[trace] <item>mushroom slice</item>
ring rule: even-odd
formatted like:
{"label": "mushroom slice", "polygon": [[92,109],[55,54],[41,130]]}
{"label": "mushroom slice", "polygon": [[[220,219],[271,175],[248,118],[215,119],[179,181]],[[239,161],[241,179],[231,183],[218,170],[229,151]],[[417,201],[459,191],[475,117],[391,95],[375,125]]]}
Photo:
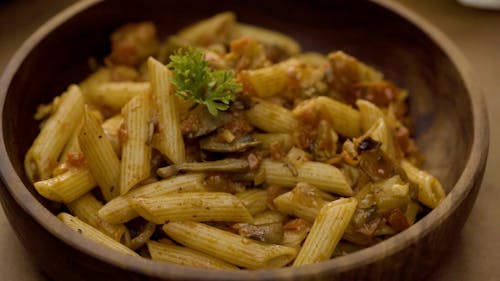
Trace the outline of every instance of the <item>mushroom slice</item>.
{"label": "mushroom slice", "polygon": [[200,141],[200,148],[204,150],[215,152],[229,153],[236,152],[241,152],[246,150],[249,148],[257,146],[261,143],[255,139],[250,135],[245,136],[227,143],[226,141],[221,139],[218,135],[214,135],[206,138]]}
{"label": "mushroom slice", "polygon": [[238,159],[225,159],[222,160],[202,162],[184,163],[176,165],[172,165],[158,169],[157,172],[158,175],[163,178],[167,178],[175,175],[181,172],[221,172],[236,173],[247,172],[249,169],[249,164],[246,160]]}

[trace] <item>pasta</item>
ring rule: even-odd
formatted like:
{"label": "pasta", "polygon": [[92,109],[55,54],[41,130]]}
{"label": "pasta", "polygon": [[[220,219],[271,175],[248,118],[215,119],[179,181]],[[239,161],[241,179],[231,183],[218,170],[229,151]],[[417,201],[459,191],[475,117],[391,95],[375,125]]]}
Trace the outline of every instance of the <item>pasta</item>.
{"label": "pasta", "polygon": [[111,52],[97,69],[84,80],[74,85],[47,105],[41,105],[35,115],[36,120],[42,120],[41,129],[25,157],[25,172],[38,194],[50,200],[62,203],[57,216],[66,225],[92,240],[124,254],[143,257],[166,263],[218,270],[256,269],[298,266],[327,260],[375,244],[408,228],[425,213],[439,205],[446,195],[437,177],[420,167],[421,159],[408,122],[407,105],[408,92],[386,79],[380,71],[341,51],[326,53],[301,53],[301,45],[291,37],[275,31],[238,22],[235,13],[223,12],[185,27],[161,43],[153,22],[128,23],[111,34]]}
{"label": "pasta", "polygon": [[25,169],[27,174],[31,181],[35,181],[48,179],[57,164],[58,159],[66,144],[71,137],[73,131],[81,119],[83,114],[83,99],[79,87],[72,84],[64,94],[54,100],[52,104],[54,112],[45,122],[39,134],[33,143],[25,158]]}
{"label": "pasta", "polygon": [[[188,221],[182,222],[171,222],[163,226],[163,230],[171,237],[178,242],[226,261],[249,269],[265,268],[282,267],[292,260],[296,254],[296,250],[290,247],[264,243],[243,238],[236,234],[200,223]],[[237,256],[233,253],[242,253]]]}
{"label": "pasta", "polygon": [[127,135],[123,145],[122,153],[120,177],[119,183],[120,189],[120,194],[124,194],[141,181],[147,178],[150,173],[151,146],[147,144],[151,142],[151,99],[149,93],[147,92],[134,98],[123,108],[124,122]]}
{"label": "pasta", "polygon": [[172,244],[162,243],[151,241],[147,245],[152,259],[176,264],[191,266],[200,268],[217,269],[237,269],[237,267],[233,265],[198,251],[185,247],[179,246]]}
{"label": "pasta", "polygon": [[122,224],[113,224],[99,218],[98,216],[98,212],[102,207],[102,203],[90,193],[88,193],[71,202],[67,204],[68,208],[76,217],[94,227],[98,229],[105,234],[109,236],[115,240],[120,242],[128,235],[128,231],[126,227]]}
{"label": "pasta", "polygon": [[78,136],[78,143],[86,158],[91,172],[94,178],[99,186],[106,201],[109,201],[120,194],[118,183],[120,172],[120,161],[114,151],[111,143],[108,139],[104,137],[104,130],[98,118],[87,109],[84,115],[84,122]]}
{"label": "pasta", "polygon": [[190,192],[188,193],[181,193],[173,195],[169,194],[160,197],[138,198],[139,197],[132,198],[132,207],[142,216],[148,220],[159,224],[163,224],[167,221],[181,221],[185,220],[198,221],[217,221],[221,222],[226,221],[241,221],[245,222],[249,221],[253,218],[241,201],[233,195],[223,192]]}

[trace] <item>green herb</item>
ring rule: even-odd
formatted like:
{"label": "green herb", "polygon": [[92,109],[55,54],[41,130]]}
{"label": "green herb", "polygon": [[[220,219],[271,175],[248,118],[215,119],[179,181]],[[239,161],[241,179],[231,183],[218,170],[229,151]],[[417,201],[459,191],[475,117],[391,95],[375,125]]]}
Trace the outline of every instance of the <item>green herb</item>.
{"label": "green herb", "polygon": [[190,47],[184,49],[180,49],[170,56],[170,62],[168,66],[172,71],[172,81],[176,87],[176,94],[187,100],[193,100],[199,104],[204,104],[212,115],[217,115],[218,111],[228,110],[230,102],[234,101],[236,97],[236,92],[241,90],[241,85],[234,80],[232,71],[222,70],[212,70],[207,61],[203,59],[203,53]]}

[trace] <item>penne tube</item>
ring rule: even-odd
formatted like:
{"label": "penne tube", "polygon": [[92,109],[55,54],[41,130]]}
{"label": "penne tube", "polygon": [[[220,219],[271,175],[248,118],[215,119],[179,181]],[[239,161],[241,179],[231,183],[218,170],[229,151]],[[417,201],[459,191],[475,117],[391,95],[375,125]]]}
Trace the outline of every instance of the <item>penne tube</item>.
{"label": "penne tube", "polygon": [[198,221],[218,221],[241,222],[250,222],[253,218],[241,201],[235,196],[231,194],[223,192],[190,192],[188,193],[166,194],[161,196],[151,197],[134,197],[129,200],[134,210],[147,220],[158,224],[162,224],[168,221],[181,221],[185,220]]}
{"label": "penne tube", "polygon": [[353,196],[353,191],[351,187],[348,183],[346,179],[344,174],[337,168],[329,164],[318,162],[309,161],[302,164],[298,170],[298,174],[297,178],[299,182],[305,182],[325,191],[334,193],[345,196]]}
{"label": "penne tube", "polygon": [[139,256],[139,255],[124,245],[116,241],[110,237],[96,229],[90,225],[75,217],[67,213],[62,212],[57,216],[61,221],[73,230],[88,238],[93,241],[110,248],[116,251],[126,254],[134,256]]}
{"label": "penne tube", "polygon": [[179,123],[179,115],[177,111],[177,98],[171,90],[170,83],[170,72],[165,65],[164,65],[150,56],[147,63],[150,77],[154,107],[157,113],[158,123],[157,141],[155,147],[174,164],[179,164],[185,162],[185,147]]}
{"label": "penne tube", "polygon": [[[253,70],[248,70],[240,72],[240,78],[243,82],[244,87],[244,91],[248,92],[259,98],[265,98],[277,95],[286,91],[289,86],[292,79],[287,70],[287,66],[292,63],[292,62],[287,61],[281,63]],[[294,59],[293,63],[297,63]]]}
{"label": "penne tube", "polygon": [[262,130],[271,133],[291,133],[299,128],[299,123],[291,111],[281,106],[268,101],[262,100],[256,100],[256,104],[249,109],[246,113],[248,120],[253,126],[257,127]]}
{"label": "penne tube", "polygon": [[84,80],[79,83],[79,86],[86,101],[91,99],[86,97],[88,96],[92,96],[92,91],[99,85],[103,83],[110,82],[112,79],[112,72],[111,68],[101,67],[91,74]]}
{"label": "penne tube", "polygon": [[323,206],[314,222],[309,234],[306,239],[296,258],[293,263],[293,266],[298,266],[318,262],[324,260],[330,259],[345,230],[349,224],[357,205],[357,200],[354,198],[342,198],[331,202]]}
{"label": "penne tube", "polygon": [[252,215],[262,212],[267,209],[267,191],[262,189],[250,189],[237,193],[235,196],[239,198],[250,213]]}
{"label": "penne tube", "polygon": [[279,32],[255,26],[241,23],[237,23],[234,28],[233,33],[233,38],[249,37],[253,38],[262,43],[269,46],[275,46],[282,50],[289,56],[293,56],[299,54],[301,50],[300,46],[297,41],[286,35]]}
{"label": "penne tube", "polygon": [[375,140],[381,142],[381,150],[385,152],[391,159],[396,159],[396,150],[393,130],[390,128],[383,118],[379,118],[373,125],[366,133],[370,137]]}
{"label": "penne tube", "polygon": [[113,148],[113,149],[118,157],[121,157],[121,152],[122,150],[120,137],[119,135],[121,126],[122,126],[124,120],[122,115],[118,114],[105,120],[102,124],[102,127],[107,138],[110,142]]}
{"label": "penne tube", "polygon": [[319,162],[309,161],[305,162],[299,167],[295,167],[297,171],[297,176],[294,176],[290,168],[284,163],[266,159],[261,163],[266,175],[266,183],[290,187],[294,186],[299,182],[304,182],[312,185],[322,190],[346,196],[352,196],[353,192],[344,175],[339,169],[329,164]]}
{"label": "penne tube", "polygon": [[196,250],[185,247],[172,244],[167,244],[153,241],[149,241],[147,244],[148,249],[152,259],[169,263],[194,267],[196,268],[217,269],[238,269],[237,267],[231,264]]}
{"label": "penne tube", "polygon": [[105,234],[117,241],[121,242],[125,235],[129,235],[128,230],[123,224],[112,224],[103,220],[98,216],[98,211],[102,208],[102,203],[95,198],[92,193],[88,193],[67,204],[68,207],[72,214],[84,222],[94,227]]}
{"label": "penne tube", "polygon": [[360,82],[379,81],[383,79],[383,74],[370,66],[367,65],[355,58],[341,51],[336,51],[328,54],[328,58],[332,73],[332,77],[333,77],[331,85],[335,91],[341,94],[345,94],[352,90],[352,85]]}
{"label": "penne tube", "polygon": [[55,111],[45,122],[39,134],[28,151],[26,155],[24,164],[27,175],[31,182],[49,179],[53,170],[56,166],[61,153],[69,140],[78,124],[79,124],[83,114],[83,99],[79,87],[75,85],[71,85],[68,89],[60,98],[60,102]]}
{"label": "penne tube", "polygon": [[265,177],[265,181],[269,184],[283,186],[288,187],[292,187],[296,185],[298,181],[297,177],[293,175],[291,170],[285,163],[271,160],[267,159],[264,159],[261,164],[261,167],[264,171]]}
{"label": "penne tube", "polygon": [[305,183],[299,183],[293,190],[285,193],[275,198],[273,202],[278,211],[290,215],[312,222],[314,221],[320,209],[330,201],[325,200],[320,190]]}
{"label": "penne tube", "polygon": [[87,166],[71,169],[66,172],[57,176],[46,180],[35,182],[34,186],[38,193],[44,197],[53,201],[65,203],[71,202],[93,189],[97,184]]}
{"label": "penne tube", "polygon": [[291,134],[281,133],[259,133],[257,134],[253,134],[252,137],[261,143],[261,147],[267,150],[280,149],[283,153],[287,153],[294,145],[294,140]]}
{"label": "penne tube", "polygon": [[214,43],[226,43],[233,30],[236,20],[235,14],[231,12],[223,12],[190,25],[184,28],[178,32],[177,36],[183,40],[195,46],[207,46]]}
{"label": "penne tube", "polygon": [[293,110],[293,114],[298,117],[310,118],[310,114],[316,114],[320,118],[329,121],[335,131],[344,136],[352,138],[353,137],[357,137],[361,135],[361,115],[357,110],[348,105],[341,102],[325,96],[321,96],[312,98],[300,104]]}
{"label": "penne tube", "polygon": [[87,91],[86,97],[94,104],[115,110],[119,110],[129,102],[134,96],[142,94],[150,91],[150,82],[137,82],[125,81],[123,82],[105,82],[94,86],[91,91]]}
{"label": "penne tube", "polygon": [[401,167],[405,172],[410,182],[417,186],[418,194],[418,200],[423,204],[430,208],[434,208],[444,199],[446,195],[444,190],[442,186],[438,180],[433,176],[431,174],[416,167],[404,158],[401,162]]}
{"label": "penne tube", "polygon": [[367,131],[381,118],[385,118],[385,115],[383,111],[378,107],[374,104],[369,101],[361,99],[358,99],[355,103],[359,110],[360,114],[360,119],[362,132],[366,132]]}
{"label": "penne tube", "polygon": [[270,210],[266,210],[255,215],[251,223],[254,225],[263,225],[275,223],[282,223],[285,221],[286,215],[277,211]]}
{"label": "penne tube", "polygon": [[135,196],[138,197],[151,197],[164,195],[170,193],[190,192],[199,191],[204,191],[203,181],[205,177],[203,174],[187,174],[137,187],[126,194],[115,198],[106,204],[100,209],[98,214],[100,218],[108,222],[117,224],[127,222],[139,216],[139,215],[132,207],[129,200]]}
{"label": "penne tube", "polygon": [[120,194],[124,194],[141,181],[147,178],[150,174],[150,162],[152,150],[149,144],[151,138],[152,128],[151,114],[152,114],[150,95],[146,92],[133,98],[124,108],[122,111],[126,133],[126,137],[123,143],[119,184],[120,190]]}
{"label": "penne tube", "polygon": [[119,182],[120,170],[120,161],[114,151],[111,143],[105,136],[100,120],[86,107],[84,115],[84,120],[83,125],[78,135],[78,139],[81,149],[85,156],[88,166],[102,193],[106,201],[109,201],[120,194]]}
{"label": "penne tube", "polygon": [[78,140],[78,135],[83,124],[83,122],[80,122],[80,123],[75,130],[66,145],[60,156],[59,161],[59,165],[63,165],[76,153],[82,153],[81,150]]}
{"label": "penne tube", "polygon": [[287,246],[292,247],[299,250],[303,242],[307,236],[311,228],[312,224],[306,220],[300,219],[295,219],[290,221],[286,224],[284,226],[283,238],[280,244]]}
{"label": "penne tube", "polygon": [[293,248],[280,245],[263,243],[239,236],[239,235],[197,222],[189,221],[182,221],[180,222],[170,222],[161,227],[167,235],[177,242],[191,248],[205,253],[223,260],[248,269],[271,268],[283,267],[293,260],[297,251]]}

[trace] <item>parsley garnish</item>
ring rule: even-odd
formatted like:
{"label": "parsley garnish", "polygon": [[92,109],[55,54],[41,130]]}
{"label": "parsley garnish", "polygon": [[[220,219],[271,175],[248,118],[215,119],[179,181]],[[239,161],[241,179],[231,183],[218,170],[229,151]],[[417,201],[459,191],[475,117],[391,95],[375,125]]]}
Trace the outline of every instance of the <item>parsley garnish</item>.
{"label": "parsley garnish", "polygon": [[234,80],[232,71],[223,70],[212,70],[207,61],[203,59],[203,53],[190,47],[184,49],[180,49],[170,56],[170,62],[168,66],[172,71],[172,81],[176,88],[176,94],[187,100],[193,100],[199,104],[204,104],[212,115],[216,116],[219,111],[228,110],[230,102],[235,100],[237,91],[241,90],[241,85]]}

